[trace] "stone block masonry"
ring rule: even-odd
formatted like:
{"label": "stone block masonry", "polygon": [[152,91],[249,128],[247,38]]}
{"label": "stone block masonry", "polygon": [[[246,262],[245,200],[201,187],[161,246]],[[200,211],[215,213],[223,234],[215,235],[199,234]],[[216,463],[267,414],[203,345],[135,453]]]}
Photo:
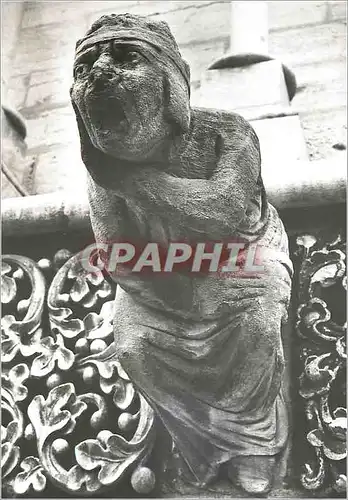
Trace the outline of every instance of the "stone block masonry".
{"label": "stone block masonry", "polygon": [[[33,193],[43,193],[79,186],[84,180],[84,171],[79,160],[79,147],[76,127],[69,99],[69,89],[72,77],[72,64],[75,42],[86,30],[89,25],[102,14],[127,12],[153,16],[167,21],[178,41],[183,55],[191,65],[193,96],[199,89],[202,74],[212,62],[228,52],[230,27],[230,1],[95,1],[25,2],[10,67],[11,71],[8,80],[8,100],[27,118],[29,154],[37,158]],[[299,110],[309,153],[313,159],[342,155],[346,152],[332,149],[334,143],[345,141],[346,127],[345,113],[346,1],[283,1],[269,2],[270,54],[290,65],[297,77],[299,90],[292,103],[295,108]]]}

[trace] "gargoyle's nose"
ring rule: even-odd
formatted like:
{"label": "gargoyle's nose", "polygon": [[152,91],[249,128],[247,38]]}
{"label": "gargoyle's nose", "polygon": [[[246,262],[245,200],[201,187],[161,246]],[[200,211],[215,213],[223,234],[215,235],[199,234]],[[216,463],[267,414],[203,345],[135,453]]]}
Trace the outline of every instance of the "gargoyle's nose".
{"label": "gargoyle's nose", "polygon": [[100,80],[110,80],[116,77],[116,75],[114,71],[107,69],[92,69],[89,76],[91,83],[94,83]]}
{"label": "gargoyle's nose", "polygon": [[96,69],[92,69],[89,75],[89,81],[94,87],[96,89],[100,90],[106,87],[112,81],[116,84],[120,79],[119,74],[111,69],[106,69],[108,68],[102,69],[98,68]]}
{"label": "gargoyle's nose", "polygon": [[99,57],[95,62],[90,72],[89,79],[90,83],[95,85],[95,87],[102,88],[112,80],[115,84],[121,78],[117,69],[114,65],[114,62],[111,55],[107,53],[102,53]]}

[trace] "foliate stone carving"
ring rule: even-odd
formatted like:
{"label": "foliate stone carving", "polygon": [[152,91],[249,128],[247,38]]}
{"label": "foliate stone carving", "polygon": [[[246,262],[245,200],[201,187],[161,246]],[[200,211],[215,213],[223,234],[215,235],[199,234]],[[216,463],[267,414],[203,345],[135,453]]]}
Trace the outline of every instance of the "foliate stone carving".
{"label": "foliate stone carving", "polygon": [[[114,288],[99,275],[89,275],[79,266],[79,257],[60,250],[51,261],[43,259],[37,263],[27,257],[5,254],[2,259],[1,289],[2,293],[2,428],[2,471],[4,494],[56,496],[65,489],[71,496],[100,494],[112,490],[114,497],[122,484],[130,481],[133,487],[144,495],[154,486],[154,473],[145,465],[154,443],[154,413],[137,391],[113,354],[112,339],[112,325]],[[346,272],[345,265],[345,243],[341,237],[325,243],[309,234],[297,237],[296,265],[297,275],[294,301],[298,303],[296,326],[298,348],[294,365],[300,365],[298,390],[302,404],[298,416],[306,421],[306,428],[300,444],[295,440],[293,448],[295,457],[302,460],[301,482],[304,489],[315,492],[336,490],[339,495],[344,495],[346,484],[345,466],[346,448],[345,368],[346,364],[345,317]]]}
{"label": "foliate stone carving", "polygon": [[155,484],[154,473],[145,466],[154,442],[154,413],[146,401],[136,390],[114,355],[112,324],[114,288],[107,283],[101,274],[90,275],[82,268],[78,254],[69,258],[70,253],[66,252],[62,262],[60,250],[53,260],[59,267],[44,258],[37,263],[26,257],[15,255],[4,255],[2,266],[2,391],[2,425],[1,429],[3,486],[6,494],[27,495],[44,491],[53,493],[65,490],[72,494],[101,494],[111,487],[130,480],[134,490],[144,494],[150,492]]}
{"label": "foliate stone carving", "polygon": [[299,259],[297,291],[298,304],[296,328],[299,339],[299,350],[301,370],[299,381],[299,393],[301,397],[306,421],[306,457],[301,478],[302,486],[308,490],[318,490],[328,485],[339,493],[346,491],[346,470],[345,461],[347,453],[346,443],[347,416],[345,391],[346,383],[346,325],[345,310],[347,283],[345,259],[346,246],[340,235],[332,241],[324,243],[312,235],[305,234],[297,238],[297,255]]}

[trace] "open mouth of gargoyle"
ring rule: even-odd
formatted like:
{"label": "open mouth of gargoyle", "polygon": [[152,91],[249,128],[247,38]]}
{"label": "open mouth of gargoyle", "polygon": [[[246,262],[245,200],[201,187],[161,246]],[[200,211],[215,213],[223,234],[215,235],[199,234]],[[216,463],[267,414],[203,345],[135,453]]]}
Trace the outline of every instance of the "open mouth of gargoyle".
{"label": "open mouth of gargoyle", "polygon": [[94,96],[88,99],[88,113],[93,126],[101,132],[106,134],[111,131],[124,130],[127,123],[125,112],[119,99],[113,97],[102,95]]}

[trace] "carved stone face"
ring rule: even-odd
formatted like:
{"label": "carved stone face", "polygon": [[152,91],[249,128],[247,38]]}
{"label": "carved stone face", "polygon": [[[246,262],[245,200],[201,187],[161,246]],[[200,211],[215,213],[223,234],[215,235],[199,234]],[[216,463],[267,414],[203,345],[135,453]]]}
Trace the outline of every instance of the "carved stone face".
{"label": "carved stone face", "polygon": [[[156,150],[161,147],[163,141],[171,132],[172,126],[168,112],[168,107],[171,99],[168,81],[162,67],[155,59],[153,55],[138,43],[112,41],[96,43],[76,58],[74,65],[74,81],[71,92],[71,96],[77,107],[93,146],[107,154],[118,158],[130,160],[142,160],[153,155]],[[182,111],[178,104],[175,110],[177,114],[181,112],[186,120],[188,102],[182,102]]]}

